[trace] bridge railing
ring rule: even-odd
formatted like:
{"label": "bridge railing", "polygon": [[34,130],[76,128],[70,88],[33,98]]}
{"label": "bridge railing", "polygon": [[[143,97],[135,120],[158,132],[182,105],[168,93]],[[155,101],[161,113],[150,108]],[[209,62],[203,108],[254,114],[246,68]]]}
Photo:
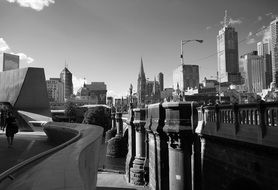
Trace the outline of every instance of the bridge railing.
{"label": "bridge railing", "polygon": [[202,127],[201,133],[205,135],[213,135],[226,138],[229,138],[242,141],[269,146],[273,146],[278,147],[278,140],[276,140],[275,135],[278,131],[278,102],[258,102],[260,103],[246,104],[219,105],[211,106],[206,106],[198,108],[198,119],[199,123],[198,128],[199,134]]}

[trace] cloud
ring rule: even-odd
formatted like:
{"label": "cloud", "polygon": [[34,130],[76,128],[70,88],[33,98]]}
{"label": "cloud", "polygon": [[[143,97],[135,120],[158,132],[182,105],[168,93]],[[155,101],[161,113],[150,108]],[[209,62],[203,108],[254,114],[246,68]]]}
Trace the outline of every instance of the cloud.
{"label": "cloud", "polygon": [[56,2],[53,0],[5,0],[8,1],[10,3],[17,3],[22,7],[29,7],[37,11],[41,11],[45,6],[48,7],[51,3],[53,4]]}
{"label": "cloud", "polygon": [[3,54],[4,52],[9,53],[16,55],[18,55],[20,57],[20,61],[26,62],[28,64],[32,63],[35,60],[32,58],[27,56],[26,54],[22,53],[16,53],[12,52],[11,48],[9,46],[3,38],[0,38],[0,54]]}
{"label": "cloud", "polygon": [[2,52],[9,50],[10,49],[8,45],[3,38],[0,38],[0,53],[4,53]]}
{"label": "cloud", "polygon": [[268,42],[271,37],[270,27],[268,27],[264,30],[263,35],[263,42]]}
{"label": "cloud", "polygon": [[207,26],[206,29],[206,30],[210,30],[212,27],[211,26]]}
{"label": "cloud", "polygon": [[271,12],[265,14],[266,16],[271,18],[272,19],[276,19],[274,18],[278,17],[278,15]]}
{"label": "cloud", "polygon": [[34,60],[33,58],[27,56],[26,54],[22,53],[14,53],[14,54],[19,56],[20,57],[20,61],[24,61],[25,62],[28,64],[32,63]]}
{"label": "cloud", "polygon": [[249,44],[257,43],[256,42],[255,38],[252,37],[254,34],[251,32],[249,32],[247,38],[246,37],[247,41],[246,43]]}
{"label": "cloud", "polygon": [[242,20],[238,19],[234,19],[230,18],[229,20],[229,24],[234,25],[243,23],[242,22]]}
{"label": "cloud", "polygon": [[82,78],[79,78],[73,75],[72,78],[73,86],[74,94],[76,94],[78,90],[82,87],[83,87],[85,81],[85,83],[87,83],[86,79]]}
{"label": "cloud", "polygon": [[256,43],[256,40],[253,38],[249,38],[251,39],[248,39],[246,43],[250,45],[251,44]]}

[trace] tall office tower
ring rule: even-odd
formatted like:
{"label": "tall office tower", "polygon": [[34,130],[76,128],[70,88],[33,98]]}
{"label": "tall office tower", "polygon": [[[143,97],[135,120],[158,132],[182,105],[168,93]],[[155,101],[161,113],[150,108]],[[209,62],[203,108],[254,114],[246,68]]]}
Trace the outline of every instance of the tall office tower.
{"label": "tall office tower", "polygon": [[[263,41],[257,43],[257,46],[258,56],[261,56],[263,59],[265,75],[266,87],[268,87],[272,81],[272,65],[271,61],[270,46],[270,39],[268,38],[264,38]],[[269,30],[270,29],[269,27],[265,30]]]}
{"label": "tall office tower", "polygon": [[162,72],[161,71],[158,75],[158,79],[160,92],[164,90],[164,76]]}
{"label": "tall office tower", "polygon": [[263,57],[257,55],[257,51],[255,51],[244,55],[240,57],[240,65],[239,69],[244,80],[244,83],[250,93],[252,92],[255,93],[262,92],[262,89],[265,89],[266,87],[265,73],[264,66]]}
{"label": "tall office tower", "polygon": [[224,23],[223,27],[219,32],[217,36],[217,48],[218,66],[219,82],[229,82],[233,84],[240,84],[241,80],[241,77],[239,72],[238,53],[238,35],[234,28],[231,26],[228,20],[227,15],[227,11],[225,11]]}
{"label": "tall office tower", "polygon": [[47,88],[48,94],[48,95],[50,102],[53,102],[60,103],[64,102],[64,83],[60,81],[62,80],[59,78],[50,78],[50,79],[46,81]]}
{"label": "tall office tower", "polygon": [[188,90],[189,89],[195,89],[199,88],[199,66],[197,65],[179,65],[178,68],[173,71],[173,82],[174,90],[180,89],[179,90],[182,92],[184,92]]}
{"label": "tall office tower", "polygon": [[73,93],[73,87],[72,78],[72,74],[68,69],[66,66],[61,72],[60,74],[60,78],[61,80],[64,84],[64,99],[67,100]]}
{"label": "tall office tower", "polygon": [[258,42],[257,45],[258,56],[262,56],[266,54],[270,54],[270,39],[264,39],[264,41]]}
{"label": "tall office tower", "polygon": [[278,51],[277,53],[278,49],[277,47],[278,41],[278,16],[275,20],[270,23],[270,27],[271,41],[271,48],[272,66],[272,71],[273,81],[277,83],[278,81],[278,55],[277,57]]}
{"label": "tall office tower", "polygon": [[138,76],[137,85],[137,89],[138,103],[139,107],[144,105],[146,102],[145,103],[146,93],[146,77],[145,75],[143,65],[143,61],[141,57],[141,64],[140,71]]}

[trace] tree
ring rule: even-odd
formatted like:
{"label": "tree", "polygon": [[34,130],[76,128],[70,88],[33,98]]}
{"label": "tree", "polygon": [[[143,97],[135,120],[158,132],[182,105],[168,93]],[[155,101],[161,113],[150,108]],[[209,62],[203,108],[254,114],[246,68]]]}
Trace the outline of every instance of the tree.
{"label": "tree", "polygon": [[88,124],[93,124],[98,125],[104,128],[104,133],[111,128],[111,116],[110,111],[112,111],[108,108],[107,108],[100,106],[96,106],[98,107],[89,108],[84,115],[84,118],[83,123]]}
{"label": "tree", "polygon": [[67,103],[66,101],[65,108],[65,117],[66,115],[69,119],[69,122],[73,121],[71,120],[74,119],[76,118],[76,114],[77,110],[76,112],[77,107],[73,102],[69,101]]}

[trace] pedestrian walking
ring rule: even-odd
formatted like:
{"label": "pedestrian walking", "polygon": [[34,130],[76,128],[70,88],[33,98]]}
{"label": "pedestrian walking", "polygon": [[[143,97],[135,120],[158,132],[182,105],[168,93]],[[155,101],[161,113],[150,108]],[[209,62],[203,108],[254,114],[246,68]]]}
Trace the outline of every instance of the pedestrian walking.
{"label": "pedestrian walking", "polygon": [[8,145],[8,147],[11,147],[13,145],[14,135],[15,134],[18,132],[18,128],[14,117],[12,113],[13,112],[9,112],[7,115],[6,120],[6,134]]}
{"label": "pedestrian walking", "polygon": [[3,109],[1,109],[0,114],[0,124],[1,130],[3,130],[4,132],[5,124],[5,113]]}

